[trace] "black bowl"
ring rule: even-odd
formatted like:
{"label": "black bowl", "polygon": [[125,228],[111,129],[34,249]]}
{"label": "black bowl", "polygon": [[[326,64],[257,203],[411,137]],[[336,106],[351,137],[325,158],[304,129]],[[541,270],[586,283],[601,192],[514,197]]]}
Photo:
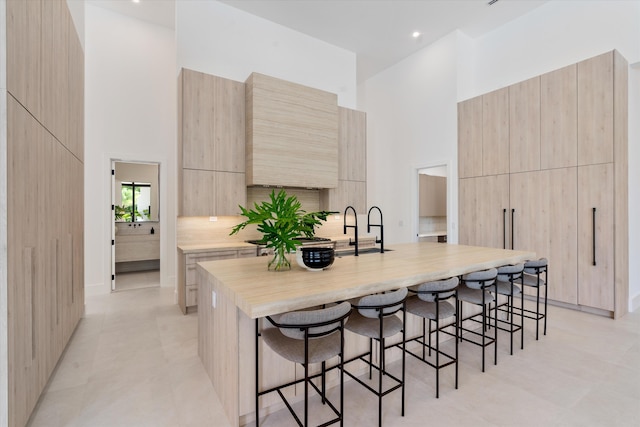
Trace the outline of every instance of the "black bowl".
{"label": "black bowl", "polygon": [[335,252],[334,248],[324,247],[303,247],[299,249],[302,251],[302,261],[307,268],[314,269],[323,269],[332,265],[335,258]]}

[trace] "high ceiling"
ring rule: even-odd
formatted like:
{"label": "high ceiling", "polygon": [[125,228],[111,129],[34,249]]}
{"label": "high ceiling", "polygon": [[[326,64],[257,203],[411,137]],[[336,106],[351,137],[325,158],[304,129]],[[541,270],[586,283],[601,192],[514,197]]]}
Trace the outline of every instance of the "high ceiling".
{"label": "high ceiling", "polygon": [[[358,81],[362,81],[455,30],[459,29],[471,37],[478,37],[532,10],[547,2],[540,0],[500,0],[495,2],[488,0],[220,0],[223,3],[356,53]],[[162,25],[173,27],[175,19],[175,0],[142,0],[136,5],[130,0],[86,0],[90,3]],[[417,38],[411,37],[414,30],[422,34]]]}

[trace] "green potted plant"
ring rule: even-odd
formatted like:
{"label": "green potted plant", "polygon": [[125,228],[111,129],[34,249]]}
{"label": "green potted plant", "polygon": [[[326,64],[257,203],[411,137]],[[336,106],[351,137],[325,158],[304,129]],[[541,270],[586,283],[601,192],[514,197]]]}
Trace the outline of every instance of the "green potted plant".
{"label": "green potted plant", "polygon": [[270,200],[259,203],[254,203],[254,209],[250,210],[240,206],[241,213],[247,220],[234,226],[230,235],[236,234],[250,224],[257,224],[257,230],[263,234],[261,242],[274,249],[274,257],[268,264],[268,269],[276,271],[287,270],[291,268],[287,255],[295,250],[296,246],[300,245],[299,237],[305,237],[310,238],[314,236],[316,225],[320,225],[333,212],[323,211],[308,213],[301,208],[301,204],[295,195],[289,196],[282,189],[276,194],[274,189],[270,195]]}

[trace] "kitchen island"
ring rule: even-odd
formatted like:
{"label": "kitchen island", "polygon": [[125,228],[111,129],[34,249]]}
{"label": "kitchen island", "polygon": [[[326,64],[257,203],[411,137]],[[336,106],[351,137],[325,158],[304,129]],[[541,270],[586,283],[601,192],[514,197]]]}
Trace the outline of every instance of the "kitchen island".
{"label": "kitchen island", "polygon": [[[249,258],[199,263],[197,268],[199,300],[198,321],[198,353],[232,425],[240,425],[250,421],[254,410],[255,374],[255,346],[256,320],[267,316],[414,285],[428,281],[455,276],[483,269],[521,262],[536,257],[533,252],[422,242],[393,245],[384,254],[372,253],[356,257],[337,258],[331,267],[323,271],[309,271],[300,267],[292,260],[292,270],[283,272],[268,272],[265,258]],[[260,382],[265,387],[296,377],[295,366],[282,360],[263,345],[260,359],[262,376]],[[265,396],[260,406],[269,406],[279,401]],[[349,339],[356,338],[348,334],[345,346],[350,347]]]}

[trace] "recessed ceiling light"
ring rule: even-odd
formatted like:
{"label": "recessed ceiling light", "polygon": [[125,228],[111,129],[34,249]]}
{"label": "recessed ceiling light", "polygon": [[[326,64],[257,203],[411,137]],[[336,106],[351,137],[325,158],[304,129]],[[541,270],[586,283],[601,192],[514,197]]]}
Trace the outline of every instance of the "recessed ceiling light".
{"label": "recessed ceiling light", "polygon": [[415,38],[417,38],[422,34],[418,31],[414,31],[412,34],[412,36]]}
{"label": "recessed ceiling light", "polygon": [[132,0],[133,3],[140,3],[140,0]]}

